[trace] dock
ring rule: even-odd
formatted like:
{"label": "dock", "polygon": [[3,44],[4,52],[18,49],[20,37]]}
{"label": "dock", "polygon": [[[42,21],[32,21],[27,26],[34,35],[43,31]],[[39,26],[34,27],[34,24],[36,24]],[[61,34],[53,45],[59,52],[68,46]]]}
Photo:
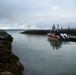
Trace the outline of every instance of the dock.
{"label": "dock", "polygon": [[69,36],[69,41],[75,41],[76,43],[76,36]]}

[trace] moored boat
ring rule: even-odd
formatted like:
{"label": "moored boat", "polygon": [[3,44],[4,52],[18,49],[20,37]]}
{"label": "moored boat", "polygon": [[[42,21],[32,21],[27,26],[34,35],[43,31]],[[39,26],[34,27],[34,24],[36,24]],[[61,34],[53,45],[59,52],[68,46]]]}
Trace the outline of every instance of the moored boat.
{"label": "moored boat", "polygon": [[49,33],[47,33],[47,37],[48,36],[50,40],[68,40],[68,38],[67,34],[63,33],[65,34],[61,33],[61,31],[58,27],[56,30],[54,25],[53,24],[52,31],[51,29]]}

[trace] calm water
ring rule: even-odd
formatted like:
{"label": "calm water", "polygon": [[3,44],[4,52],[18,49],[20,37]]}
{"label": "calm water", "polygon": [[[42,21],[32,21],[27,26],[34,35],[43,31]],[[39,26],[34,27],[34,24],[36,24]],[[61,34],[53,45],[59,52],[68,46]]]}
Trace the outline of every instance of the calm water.
{"label": "calm water", "polygon": [[12,45],[13,52],[20,58],[20,62],[25,66],[24,75],[76,75],[76,42],[61,42],[49,41],[47,36],[35,35],[18,34],[21,32],[19,31],[8,31],[8,33],[10,33],[13,37],[14,39]]}

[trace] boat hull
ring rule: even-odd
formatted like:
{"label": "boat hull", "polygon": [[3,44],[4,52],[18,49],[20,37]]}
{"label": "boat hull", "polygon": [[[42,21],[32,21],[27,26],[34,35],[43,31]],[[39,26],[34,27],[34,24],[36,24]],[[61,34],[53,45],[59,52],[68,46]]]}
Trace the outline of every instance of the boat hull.
{"label": "boat hull", "polygon": [[59,36],[55,36],[54,34],[47,33],[49,34],[47,34],[50,40],[59,40],[61,38]]}
{"label": "boat hull", "polygon": [[56,40],[54,41],[60,40],[58,38],[50,37],[49,36],[49,40]]}

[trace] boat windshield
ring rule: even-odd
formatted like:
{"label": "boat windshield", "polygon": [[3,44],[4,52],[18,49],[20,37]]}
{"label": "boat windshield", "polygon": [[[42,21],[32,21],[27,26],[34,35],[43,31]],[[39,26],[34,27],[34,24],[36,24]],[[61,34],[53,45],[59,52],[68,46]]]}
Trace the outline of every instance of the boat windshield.
{"label": "boat windshield", "polygon": [[61,31],[59,30],[51,30],[50,32],[51,34],[60,35],[61,33]]}

